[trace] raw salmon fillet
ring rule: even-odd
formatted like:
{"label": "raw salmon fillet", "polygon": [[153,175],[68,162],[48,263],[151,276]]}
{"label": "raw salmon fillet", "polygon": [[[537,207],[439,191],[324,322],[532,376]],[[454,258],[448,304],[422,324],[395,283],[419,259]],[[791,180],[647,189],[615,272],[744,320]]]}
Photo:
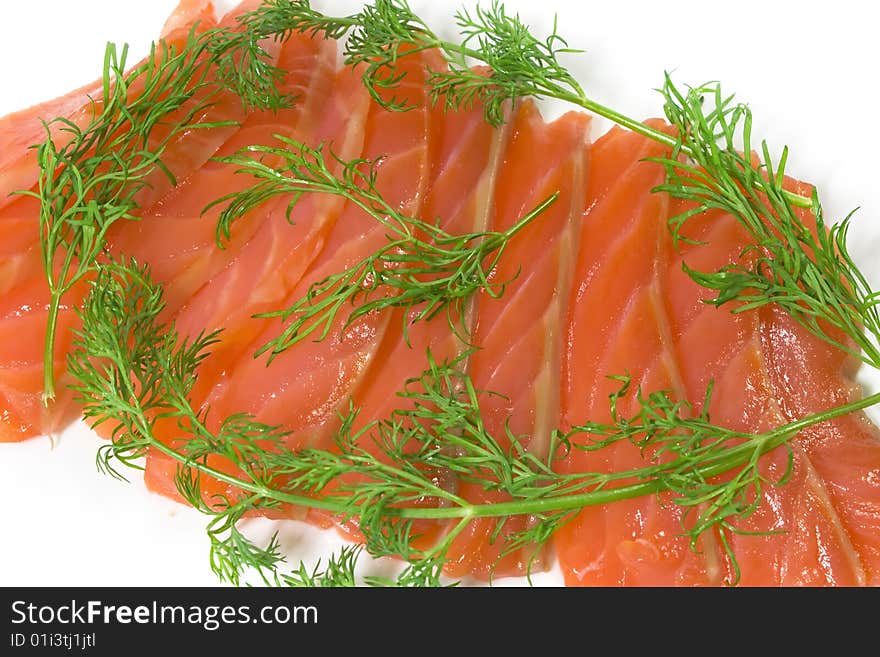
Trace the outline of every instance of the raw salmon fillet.
{"label": "raw salmon fillet", "polygon": [[[803,400],[804,352],[813,354],[812,381],[824,376],[822,390],[831,391],[825,409],[853,395],[852,367],[781,313],[767,310],[736,314],[701,303],[710,294],[682,272],[682,258],[692,268],[711,272],[737,260],[750,238],[734,218],[714,212],[698,216],[689,223],[687,235],[704,243],[682,245],[680,256],[674,251],[665,220],[687,208],[649,191],[664,178],[659,165],[641,160],[662,151],[642,137],[614,130],[594,144],[587,213],[583,229],[600,247],[581,251],[568,326],[569,344],[563,380],[564,426],[610,419],[608,396],[620,384],[603,377],[628,372],[645,393],[667,389],[678,399],[690,401],[699,413],[709,381],[715,382],[710,415],[714,423],[745,432],[762,432],[819,409],[824,404],[813,395]],[[876,431],[859,413],[808,431],[793,441],[791,477],[784,486],[764,485],[758,511],[735,524],[743,533],[724,532],[739,566],[739,579],[717,533],[704,533],[694,551],[682,531],[690,521],[668,495],[626,500],[583,509],[571,523],[556,534],[555,543],[567,585],[713,585],[737,581],[743,585],[849,585],[876,582],[876,535],[880,489],[875,483],[880,454]],[[626,471],[646,463],[639,449],[628,442],[593,452],[573,451],[560,467],[566,471]],[[779,481],[789,464],[786,448],[779,448],[761,458],[761,472],[768,482]],[[846,470],[829,468],[829,453],[842,443],[837,425],[850,426],[854,439]],[[624,417],[637,409],[632,393],[620,402]],[[798,380],[798,392],[784,390],[783,382]],[[849,502],[834,501],[843,489]],[[799,408],[789,400],[801,396]]]}

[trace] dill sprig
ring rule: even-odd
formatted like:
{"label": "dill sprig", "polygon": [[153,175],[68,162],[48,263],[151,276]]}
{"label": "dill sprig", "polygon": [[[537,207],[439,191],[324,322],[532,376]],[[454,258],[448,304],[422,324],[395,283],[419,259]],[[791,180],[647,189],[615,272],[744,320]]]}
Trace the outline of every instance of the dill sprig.
{"label": "dill sprig", "polygon": [[[202,118],[224,88],[239,96],[245,108],[278,109],[293,100],[279,93],[275,86],[283,72],[273,66],[254,35],[224,27],[200,31],[194,25],[182,46],[163,40],[153,45],[146,59],[127,72],[128,47],[108,44],[104,57],[102,95],[99,101],[91,101],[91,119],[85,128],[62,116],[44,123],[48,139],[37,147],[40,174],[36,192],[23,191],[40,201],[40,239],[42,259],[50,294],[44,354],[44,403],[55,397],[53,364],[56,327],[62,299],[89,272],[104,249],[108,229],[119,220],[136,220],[138,194],[158,175],[165,175],[174,186],[175,176],[162,160],[168,146],[184,132],[236,125],[234,121],[205,122]],[[60,146],[51,132],[54,127],[64,134],[66,143]]]}
{"label": "dill sprig", "polygon": [[[543,544],[582,508],[647,495],[668,494],[664,499],[685,508],[682,527],[695,549],[700,535],[712,529],[737,532],[737,522],[754,512],[760,502],[762,487],[784,483],[765,479],[758,467],[759,456],[788,442],[803,429],[877,403],[879,394],[798,420],[762,434],[741,433],[712,424],[707,411],[711,388],[700,413],[665,391],[635,395],[635,412],[628,416],[620,411],[621,400],[631,398],[629,376],[617,377],[621,387],[611,396],[611,422],[582,424],[568,432],[556,432],[546,461],[529,452],[508,429],[503,437],[491,436],[482,422],[479,395],[459,360],[437,363],[428,352],[428,369],[398,392],[402,407],[356,431],[357,408],[345,414],[332,449],[290,449],[285,442],[286,433],[243,414],[224,418],[213,432],[208,427],[208,410],[194,410],[188,399],[199,366],[218,334],[199,335],[192,341],[181,340],[173,328],[156,321],[163,306],[161,289],[152,282],[146,268],[125,260],[102,264],[81,312],[83,322],[68,362],[90,423],[112,423],[112,441],[99,452],[100,469],[120,476],[119,467],[138,467],[137,459],[153,449],[177,461],[176,486],[185,500],[207,515],[212,567],[221,578],[238,584],[246,571],[254,568],[267,583],[308,583],[322,578],[301,568],[284,579],[280,571],[284,560],[274,536],[265,547],[254,545],[238,528],[241,519],[256,511],[288,505],[320,509],[343,521],[356,520],[370,556],[397,556],[408,564],[394,581],[374,579],[373,584],[438,585],[449,548],[473,518],[497,518],[497,536],[510,516],[528,514],[536,520],[511,537],[505,551]],[[570,449],[600,450],[626,440],[645,453],[645,466],[630,471],[562,473],[553,471],[553,460]],[[442,472],[508,496],[508,501],[475,505],[440,484]],[[449,523],[436,543],[427,547],[416,543],[425,520]],[[351,551],[343,561],[334,560],[328,582],[347,581],[357,555]],[[162,442],[154,433],[159,421],[178,427],[178,436]],[[205,498],[204,478],[216,480],[223,490]]]}
{"label": "dill sprig", "polygon": [[[707,302],[717,306],[735,302],[731,312],[738,313],[775,303],[814,335],[880,369],[878,293],[874,291],[849,254],[847,237],[852,215],[827,229],[817,191],[812,192],[811,222],[805,222],[785,192],[785,171],[788,158],[787,146],[776,163],[766,141],[762,139],[759,156],[752,152],[752,111],[723,92],[719,83],[711,83],[680,91],[667,75],[662,91],[666,116],[680,135],[669,157],[656,159],[666,167],[667,181],[657,189],[679,199],[693,202],[693,208],[668,220],[675,241],[686,240],[681,231],[692,217],[714,208],[735,216],[754,241],[742,250],[741,261],[712,272],[697,271],[685,265],[685,271],[700,285],[718,294]],[[856,348],[842,340],[841,333],[853,341]]]}
{"label": "dill sprig", "polygon": [[326,565],[322,565],[320,560],[310,569],[302,562],[292,572],[281,574],[281,581],[285,584],[292,587],[324,588],[331,587],[353,587],[357,585],[355,571],[358,561],[363,549],[361,545],[348,545],[341,548],[338,553],[330,555],[326,561]]}
{"label": "dill sprig", "polygon": [[[468,335],[465,320],[467,300],[480,288],[496,299],[502,295],[508,281],[490,281],[488,277],[504,253],[508,242],[556,200],[558,194],[552,194],[505,231],[451,234],[439,226],[404,214],[385,200],[375,187],[381,159],[345,161],[323,145],[314,148],[277,134],[278,146],[251,146],[219,161],[237,166],[237,173],[251,176],[258,181],[245,190],[221,197],[210,205],[227,204],[217,219],[217,243],[229,238],[232,222],[271,198],[288,196],[287,217],[305,193],[332,194],[353,203],[387,229],[387,243],[345,270],[313,283],[305,294],[288,308],[257,315],[263,318],[279,317],[287,323],[280,335],[259,349],[258,354],[270,350],[273,357],[310,336],[322,341],[333,330],[340,312],[349,309],[342,333],[361,317],[391,308],[418,309],[412,317],[408,311],[403,314],[403,334],[408,339],[408,325],[445,313],[452,329],[466,341]],[[266,165],[266,157],[279,164]]]}

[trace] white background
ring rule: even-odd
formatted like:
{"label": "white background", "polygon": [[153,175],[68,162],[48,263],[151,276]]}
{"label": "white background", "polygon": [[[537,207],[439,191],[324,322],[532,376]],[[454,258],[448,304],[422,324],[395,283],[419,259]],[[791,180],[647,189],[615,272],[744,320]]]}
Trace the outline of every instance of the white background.
{"label": "white background", "polygon": [[[880,285],[880,194],[877,182],[880,133],[877,127],[879,46],[872,3],[860,1],[802,2],[678,0],[674,3],[506,0],[509,11],[517,11],[541,35],[551,28],[554,9],[559,15],[559,31],[585,53],[566,60],[586,90],[596,99],[640,119],[661,114],[659,96],[652,90],[661,84],[664,70],[674,70],[676,81],[694,83],[717,79],[751,105],[756,114],[756,134],[792,149],[788,172],[819,185],[828,217],[839,218],[855,206],[861,206],[850,240],[855,258],[876,286]],[[127,485],[97,474],[93,461],[99,440],[80,425],[53,440],[43,437],[21,444],[0,444],[0,585],[213,585],[218,581],[209,570],[203,516],[146,491],[139,479]],[[157,36],[176,0],[34,0],[3,3],[0,34],[0,115],[64,93],[99,77],[105,41],[132,44],[134,62]],[[330,547],[336,539],[292,523],[280,524],[283,545],[294,561],[309,560]],[[461,2],[418,0],[410,3],[446,36],[454,32],[450,18]],[[315,2],[318,8],[342,14],[354,10],[358,2]],[[266,531],[271,523],[261,521],[255,532]],[[557,576],[551,575],[538,581],[555,584]],[[597,120],[597,134],[609,126]]]}

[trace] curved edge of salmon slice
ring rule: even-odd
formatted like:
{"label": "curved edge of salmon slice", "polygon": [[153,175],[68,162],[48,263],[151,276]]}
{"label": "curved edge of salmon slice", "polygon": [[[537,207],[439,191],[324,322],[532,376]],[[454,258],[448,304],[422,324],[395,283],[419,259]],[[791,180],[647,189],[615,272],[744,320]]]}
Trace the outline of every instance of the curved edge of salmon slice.
{"label": "curved edge of salmon slice", "polygon": [[[486,123],[479,105],[452,112],[439,105],[432,107],[429,114],[428,170],[423,199],[418,215],[423,221],[435,223],[450,234],[461,234],[488,230],[493,210],[497,176],[501,166],[509,128],[494,129]],[[428,366],[427,351],[438,362],[459,358],[466,347],[452,330],[444,312],[428,320],[415,321],[422,308],[386,310],[387,328],[362,380],[353,391],[352,404],[359,411],[354,422],[355,432],[373,421],[385,419],[407,403],[396,394],[403,390],[408,380],[421,374]],[[336,525],[342,534],[353,541],[363,540],[355,520],[339,525],[337,520],[313,511],[309,518],[323,526]],[[438,523],[418,523],[414,531],[420,535],[419,544],[428,545],[444,527]],[[360,440],[359,445],[382,459],[381,450],[376,447],[373,433],[367,432]],[[464,309],[463,321],[467,324],[473,323],[473,312],[469,307]],[[444,64],[434,61],[433,70]]]}
{"label": "curved edge of salmon slice", "polygon": [[83,280],[70,290],[59,310],[53,363],[57,377],[57,396],[48,408],[42,401],[44,359],[43,349],[47,325],[49,294],[42,271],[42,260],[36,248],[32,248],[23,255],[21,268],[31,272],[24,281],[0,294],[0,394],[0,442],[17,442],[43,434],[52,435],[76,419],[80,409],[68,384],[73,383],[66,372],[67,356],[73,337],[73,332],[80,324],[77,310],[87,291],[87,285]]}
{"label": "curved edge of salmon slice", "polygon": [[[692,267],[711,271],[740,260],[743,247],[752,241],[734,217],[717,214],[698,218],[694,224],[704,245],[689,245],[669,263],[670,303],[676,341],[682,355],[682,376],[689,395],[698,410],[702,406],[698,398],[711,380],[715,385],[710,412],[713,421],[744,432],[764,432],[788,422],[786,395],[774,379],[773,353],[768,344],[765,315],[771,308],[731,315],[729,307],[713,308],[700,302],[708,293],[691,281],[681,269],[681,257]],[[724,530],[724,540],[730,547],[737,566],[725,552],[720,557],[725,581],[747,586],[834,585],[858,585],[866,583],[863,564],[841,516],[801,434],[788,444],[765,455],[759,461],[757,473],[761,478],[761,490],[753,489],[749,495],[761,495],[754,513],[732,520],[736,531]],[[836,368],[839,376],[842,359],[826,348],[824,369]],[[790,368],[782,377],[795,372]]]}
{"label": "curved edge of salmon slice", "polygon": [[216,13],[212,0],[181,0],[164,24],[159,37],[164,38],[178,30],[187,29],[198,23],[210,24],[215,21]]}

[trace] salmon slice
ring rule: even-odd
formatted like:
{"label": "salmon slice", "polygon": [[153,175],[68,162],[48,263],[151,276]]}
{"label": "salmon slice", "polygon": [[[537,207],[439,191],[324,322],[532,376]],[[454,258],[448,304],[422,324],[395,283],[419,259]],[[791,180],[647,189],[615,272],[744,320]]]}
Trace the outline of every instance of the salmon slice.
{"label": "salmon slice", "polygon": [[[737,261],[749,237],[734,218],[714,211],[689,221],[688,236],[705,243],[682,245],[680,256],[674,250],[664,222],[687,207],[678,203],[667,209],[667,198],[649,193],[663,175],[655,164],[638,161],[646,155],[657,155],[657,147],[636,136],[613,131],[593,147],[594,169],[605,181],[591,179],[585,229],[599,247],[581,254],[569,324],[569,349],[562,392],[566,426],[611,419],[607,398],[617,384],[601,377],[628,372],[645,393],[664,389],[700,411],[708,383],[715,383],[710,414],[713,423],[743,432],[764,432],[793,419],[792,404],[779,382],[793,380],[799,360],[790,353],[817,341],[800,332],[794,340],[790,318],[778,311],[754,311],[731,315],[729,307],[715,308],[701,302],[710,295],[682,271],[682,259],[693,268],[710,272]],[[876,528],[877,490],[868,476],[878,468],[876,435],[855,415],[842,421],[862,427],[850,456],[863,461],[840,480],[837,491],[823,473],[814,450],[838,448],[841,433],[815,429],[824,438],[809,440],[802,435],[792,442],[791,462],[785,448],[777,449],[761,458],[758,469],[764,480],[756,513],[733,523],[743,533],[724,532],[740,574],[725,551],[718,532],[704,534],[692,550],[684,531],[692,521],[668,494],[621,501],[582,510],[554,539],[567,584],[592,585],[701,585],[737,581],[743,585],[865,584],[870,557],[876,560],[876,544],[859,539],[857,531]],[[565,471],[627,471],[646,463],[635,445],[624,443],[587,453],[575,451],[559,467]],[[824,347],[812,364],[827,376],[822,389],[853,392],[840,358]],[[838,509],[831,492],[851,489],[856,502]],[[624,417],[638,410],[632,394],[620,401]],[[787,326],[789,340],[767,339],[781,326]],[[829,386],[829,372],[836,374],[836,385]],[[787,474],[786,483],[775,486]]]}
{"label": "salmon slice", "polygon": [[[40,120],[50,120],[56,117],[66,118],[84,129],[103,108],[102,85],[99,81],[89,86],[94,103],[80,90],[0,120],[0,143],[5,144],[0,161],[0,177],[9,176],[9,191],[34,188],[40,172],[36,160],[36,152],[30,145],[44,140],[47,136]],[[234,125],[207,130],[187,130],[170,139],[164,148],[163,165],[180,181],[203,165],[236,130]],[[0,229],[7,247],[0,255],[0,276],[10,272],[1,260],[8,254],[19,255],[39,240],[39,204],[32,198],[13,196],[6,198],[4,181],[0,180]],[[170,18],[163,36],[171,47],[181,48],[193,27],[205,30],[216,26],[211,3],[197,0],[184,0]],[[240,101],[227,91],[211,96],[211,106],[203,108],[190,119],[194,123],[226,121],[240,121],[244,115]],[[150,148],[154,148],[169,137],[169,126],[182,119],[195,107],[205,103],[206,91],[198,94],[154,128],[149,139]],[[141,210],[145,210],[172,188],[172,182],[164,172],[156,171],[148,176],[147,186],[138,193],[137,201]],[[58,148],[70,141],[70,134],[59,130],[54,123],[51,132]],[[131,84],[130,93],[133,99],[143,91],[143,78]],[[276,47],[269,47],[270,52],[278,51]],[[244,3],[245,8],[254,3]]]}
{"label": "salmon slice", "polygon": [[[42,122],[63,116],[84,130],[91,118],[88,99],[101,96],[101,81],[96,81],[58,98],[0,117],[0,210],[14,201],[16,197],[11,195],[16,191],[33,189],[39,175],[37,152],[31,147],[46,140],[46,131]],[[51,135],[59,146],[68,142],[71,137],[54,126]]]}
{"label": "salmon slice", "polygon": [[[140,221],[116,225],[109,237],[114,252],[131,256],[150,264],[153,278],[163,284],[166,304],[165,319],[176,316],[186,304],[200,308],[196,295],[212,297],[222,291],[222,298],[240,304],[221,279],[211,282],[218,276],[243,275],[248,269],[229,265],[247,248],[253,253],[263,249],[258,259],[251,259],[262,268],[276,268],[273,275],[285,270],[275,252],[288,250],[293,238],[282,204],[273,204],[270,212],[264,206],[233,223],[229,239],[224,239],[222,249],[217,246],[217,222],[222,208],[218,205],[206,211],[207,206],[221,196],[248,188],[255,182],[251,177],[237,174],[235,165],[211,161],[196,170],[154,205]],[[279,89],[300,99],[290,108],[274,113],[268,111],[251,113],[241,126],[216,152],[217,157],[231,156],[248,146],[273,144],[275,134],[310,139],[337,127],[346,113],[351,112],[357,126],[358,101],[352,90],[334,85],[335,43],[296,34],[282,46],[278,63],[287,73]],[[203,326],[221,327],[202,315]],[[326,111],[323,127],[319,121],[320,111]],[[251,290],[239,290],[239,295],[248,296]],[[326,216],[339,215],[328,208]],[[251,244],[256,235],[261,239]]]}
{"label": "salmon slice", "polygon": [[58,394],[54,403],[48,408],[42,403],[41,394],[43,385],[44,349],[49,300],[49,294],[42,271],[42,260],[36,246],[21,254],[17,267],[24,282],[9,289],[0,290],[0,399],[0,442],[14,442],[24,440],[38,434],[53,434],[74,420],[79,410],[67,385],[70,381],[66,371],[66,358],[73,336],[71,331],[80,324],[75,310],[87,291],[85,281],[75,286],[59,310],[57,326],[57,339],[54,348],[54,367],[58,377]]}
{"label": "salmon slice", "polygon": [[[165,141],[162,163],[165,171],[157,170],[148,175],[145,186],[136,196],[137,206],[143,211],[152,206],[175,187],[166,172],[170,172],[177,182],[185,181],[191,173],[202,167],[237,130],[246,116],[240,100],[231,92],[208,87],[199,92],[153,127],[148,142],[148,149],[152,150]],[[30,145],[45,141],[46,133],[41,121],[60,117],[71,121],[79,127],[84,129],[103,109],[102,84],[100,80],[65,96],[0,119],[0,224],[5,224],[1,231],[12,234],[14,227],[9,221],[24,224],[37,221],[39,206],[26,199],[9,195],[12,191],[34,189],[40,172],[36,160],[36,152]],[[202,0],[183,0],[168,20],[161,36],[168,46],[180,50],[193,29],[203,31],[219,26],[213,16],[213,3]],[[219,27],[229,27],[237,24],[237,16],[260,5],[259,0],[246,0],[224,18]],[[232,123],[207,130],[189,129],[171,136],[171,127],[182,120],[192,124]],[[58,148],[69,143],[70,134],[52,124],[51,133]],[[17,241],[22,244],[34,242],[38,237],[35,225],[17,234]],[[262,44],[272,64],[277,62],[280,45],[270,40]],[[142,77],[135,80],[129,89],[130,97],[135,98],[143,91],[144,82]]]}
{"label": "salmon slice", "polygon": [[[164,38],[176,32],[189,30],[193,25],[204,26],[209,26],[215,22],[215,11],[212,0],[181,0],[166,21],[161,31],[160,38]],[[231,13],[235,14],[240,13],[246,9],[248,5],[244,3]]]}
{"label": "salmon slice", "polygon": [[[791,444],[791,470],[784,486],[763,486],[761,504],[754,515],[736,524],[744,532],[775,532],[767,535],[727,535],[742,574],[741,585],[862,585],[876,580],[877,564],[876,539],[876,532],[880,497],[870,475],[880,467],[880,442],[875,428],[859,413],[803,431]],[[684,381],[691,394],[708,383],[707,372],[694,364],[707,357],[718,392],[711,407],[713,421],[745,431],[763,431],[851,399],[857,394],[850,378],[854,368],[841,352],[809,335],[781,310],[769,307],[739,316],[734,333],[731,319],[699,307],[699,296],[707,296],[672,265],[680,280],[671,286],[672,315],[681,352],[692,354],[682,360]],[[751,240],[729,215],[691,227],[709,245],[684,249],[685,262],[707,270],[738,260],[742,247]],[[789,453],[782,447],[761,458],[761,474],[770,482],[778,481],[788,471]],[[725,336],[726,349],[707,349],[705,340],[696,337],[707,330]],[[839,449],[848,456],[846,474],[828,467],[830,453]],[[723,560],[727,580],[733,576],[730,559]],[[852,429],[853,444],[843,437],[842,428]],[[811,191],[802,185],[798,193]],[[797,379],[798,391],[791,389]]]}
{"label": "salmon slice", "polygon": [[[204,285],[188,300],[176,317],[177,330],[193,335],[206,328],[223,330],[218,343],[200,369],[199,383],[193,393],[196,403],[201,403],[211,389],[225,379],[225,373],[266,325],[266,321],[253,318],[256,314],[281,308],[323,248],[344,207],[343,198],[309,194],[298,203],[288,219],[287,212],[288,197],[278,199],[255,210],[261,221],[259,228],[231,263]],[[367,95],[358,80],[347,74],[340,75],[333,86],[335,59],[335,45],[320,59],[327,64],[326,74],[315,78],[327,82],[327,94],[314,93],[296,129],[274,130],[275,133],[313,144],[332,142],[337,156],[349,160],[358,157],[364,147],[365,125],[369,104]],[[252,143],[271,144],[275,141],[271,134],[264,134],[261,140]],[[229,185],[252,182],[247,176],[239,175]],[[252,359],[253,353],[247,353],[245,358]],[[209,244],[206,251],[213,252]]]}
{"label": "salmon slice", "polygon": [[[683,394],[675,361],[669,350],[658,263],[665,260],[669,244],[666,231],[667,197],[650,193],[652,188],[664,180],[661,166],[641,160],[662,154],[662,148],[650,141],[615,128],[593,145],[587,195],[587,212],[583,219],[581,243],[571,294],[571,307],[567,325],[567,350],[564,358],[562,391],[563,429],[589,421],[606,422],[611,420],[608,397],[620,384],[605,377],[632,373],[634,386],[642,384],[647,391],[670,389],[679,395]],[[687,541],[681,534],[681,512],[667,500],[651,497],[586,508],[556,534],[555,545],[567,584],[596,585],[710,583],[715,576],[710,565],[714,551],[705,549],[699,554],[689,549]],[[626,443],[591,452],[573,450],[557,467],[564,472],[610,472],[634,468],[644,462],[637,446]],[[633,399],[622,400],[621,411],[626,415],[634,411]]]}
{"label": "salmon slice", "polygon": [[[17,309],[4,317],[4,331],[16,337],[0,361],[0,386],[6,399],[4,416],[8,420],[0,432],[0,440],[19,440],[57,429],[74,416],[71,396],[66,389],[66,352],[71,340],[70,330],[77,324],[74,310],[81,303],[84,286],[78,286],[67,295],[59,322],[54,369],[59,382],[59,394],[53,409],[45,409],[40,398],[42,391],[42,354],[49,299],[39,246],[39,203],[31,197],[14,197],[0,207],[0,233],[4,238],[0,253],[0,287],[10,304],[18,304]],[[34,184],[39,174],[34,153],[15,140],[29,140],[39,125],[44,112],[56,111],[72,120],[84,117],[84,126],[99,108],[74,94],[12,116],[0,123],[0,137],[11,149],[3,151],[3,172],[9,172],[11,184],[27,187]],[[168,165],[180,175],[186,173],[183,164],[195,169],[204,162],[205,147],[212,152],[229,133],[191,130],[192,136],[181,135],[166,151]],[[207,27],[213,25],[210,3],[201,3],[201,11],[195,12],[196,3],[189,2],[184,6]],[[241,113],[240,103],[235,109],[219,104],[203,112],[203,120],[218,120],[224,108],[233,113],[224,118],[234,118]],[[169,36],[170,43],[181,43],[187,34],[179,31]],[[141,196],[146,203],[151,194],[158,193],[161,185],[157,183]],[[41,320],[44,326],[40,331],[34,328]],[[154,138],[162,139],[161,129]]]}
{"label": "salmon slice", "polygon": [[[268,273],[253,267],[265,265],[275,280],[283,280],[277,272],[288,264],[272,254],[300,249],[302,238],[289,224],[282,204],[276,204],[271,211],[261,208],[236,221],[222,249],[216,243],[219,206],[199,215],[220,194],[246,189],[254,182],[250,177],[236,173],[236,166],[218,162],[209,162],[176,187],[138,221],[115,226],[109,240],[115,254],[133,257],[150,265],[153,278],[163,284],[165,305],[160,321],[176,321],[176,329],[191,339],[201,332],[225,327],[209,315],[213,307],[247,309],[246,299],[259,292],[253,286],[255,272]],[[284,44],[279,56],[279,64],[287,73],[279,91],[301,99],[293,107],[277,112],[253,112],[239,130],[219,149],[218,156],[229,156],[248,146],[272,143],[275,134],[305,138],[322,137],[321,129],[337,128],[348,119],[355,135],[360,131],[356,117],[366,103],[353,86],[343,87],[335,84],[335,43],[296,34]],[[212,379],[204,373],[211,365],[206,363],[200,371],[200,382],[204,384]],[[101,427],[97,431],[108,438],[113,427]],[[325,118],[323,126],[319,121],[319,107]],[[168,423],[168,430],[176,434],[173,423]],[[333,216],[332,208],[327,208],[326,216]]]}
{"label": "salmon slice", "polygon": [[[449,112],[440,106],[431,110],[429,177],[421,218],[426,222],[433,221],[451,235],[487,231],[493,211],[497,177],[502,167],[509,129],[494,129],[485,122],[480,106]],[[467,346],[451,328],[447,315],[442,312],[430,320],[414,321],[423,308],[418,307],[411,310],[395,309],[388,314],[388,328],[361,384],[353,391],[352,404],[358,413],[353,426],[356,431],[375,421],[389,419],[393,411],[409,404],[396,394],[403,390],[408,380],[420,376],[429,366],[428,351],[437,363],[458,359]],[[343,535],[359,542],[363,538],[354,521],[338,526],[337,519],[313,510],[308,517],[321,526],[337,526]],[[442,531],[442,524],[418,522],[416,531],[422,536],[418,544],[427,545]],[[361,438],[361,446],[380,455],[369,433]],[[464,325],[470,330],[473,323],[473,310],[465,309]],[[404,335],[404,320],[408,328]]]}
{"label": "salmon slice", "polygon": [[19,197],[10,204],[0,210],[0,291],[11,289],[25,278],[28,273],[33,272],[25,264],[30,258],[29,251],[38,245],[39,237],[39,227],[38,220],[40,205],[36,199],[29,197]]}
{"label": "salmon slice", "polygon": [[[221,343],[200,374],[200,386],[205,398],[215,420],[236,413],[250,413],[262,422],[292,429],[291,445],[324,444],[338,425],[338,413],[362,378],[384,332],[388,318],[375,314],[363,318],[342,335],[342,327],[347,316],[345,307],[328,337],[322,341],[305,340],[291,347],[268,364],[268,354],[254,359],[257,349],[280,333],[280,322],[252,319],[254,312],[287,307],[306,294],[311,285],[352,266],[387,243],[386,228],[355,205],[317,194],[305,196],[294,212],[295,227],[291,228],[283,217],[287,198],[278,203],[266,237],[270,244],[279,233],[286,238],[267,252],[290,271],[303,274],[279,279],[277,268],[263,266],[267,251],[260,242],[218,279],[218,286],[197,297],[182,311],[179,321],[200,330],[207,317],[233,336],[225,346]],[[418,214],[422,203],[427,172],[428,110],[413,110],[402,115],[386,111],[374,102],[368,103],[365,126],[352,111],[337,114],[337,124],[304,140],[313,147],[324,141],[343,158],[384,158],[378,169],[377,188],[386,200],[405,213]],[[146,481],[152,489],[173,495],[174,464],[157,454],[150,454]],[[412,67],[408,79],[412,94],[424,95],[424,62],[435,55],[429,53],[405,61]],[[346,68],[339,75],[339,83],[364,102],[368,98],[356,73]],[[337,209],[332,216],[326,214],[328,207]],[[326,116],[327,106],[317,105]]]}
{"label": "salmon slice", "polygon": [[[190,123],[199,124],[218,123],[233,123],[207,130],[191,129],[176,134],[167,144],[162,160],[164,167],[173,174],[176,183],[186,180],[217,154],[218,149],[234,135],[245,121],[267,123],[274,119],[279,123],[286,123],[291,115],[300,112],[296,107],[279,112],[246,110],[240,98],[224,88],[217,89],[209,84],[153,130],[149,142],[154,143],[167,137],[170,127],[188,117],[194,107],[201,107],[200,111],[190,118]],[[307,80],[320,77],[324,70],[324,59],[315,59],[316,50],[332,48],[332,42],[308,46],[302,44],[313,40],[301,35],[286,42],[295,44],[284,49],[282,41],[272,38],[263,39],[260,44],[267,57],[266,63],[277,66],[288,73],[278,85],[282,94],[288,93],[302,102],[302,92],[308,88]],[[199,30],[213,27],[204,21],[204,11],[198,11],[198,0],[184,0],[166,24],[163,34],[165,39],[185,37],[194,24]],[[136,199],[139,208],[146,211],[169,193],[177,195],[178,189],[164,172],[158,171],[150,175],[147,187],[141,190]],[[239,32],[242,28],[239,19],[242,15],[258,8],[263,4],[262,0],[244,0],[225,14],[216,26]],[[315,89],[315,101],[319,102],[323,97]],[[308,68],[308,63],[318,63],[314,71]],[[195,23],[187,23],[186,18],[195,16]],[[184,31],[177,27],[182,24],[190,26]]]}
{"label": "salmon slice", "polygon": [[[58,117],[68,119],[82,129],[86,128],[103,106],[101,80],[66,95],[0,119],[0,234],[4,239],[0,259],[0,276],[5,287],[13,287],[18,281],[12,275],[16,270],[15,264],[8,262],[7,258],[20,259],[25,252],[39,241],[39,204],[34,198],[10,195],[14,191],[34,189],[40,174],[36,150],[31,146],[46,140],[46,132],[42,122]],[[168,144],[163,162],[178,176],[183,177],[200,166],[229,135],[230,127],[213,131],[191,129]],[[168,20],[176,28],[165,32],[168,44],[177,47],[183,44],[193,24],[184,21],[182,17],[191,17],[203,30],[216,26],[211,2],[185,0]],[[215,107],[204,109],[201,121],[239,120],[242,114],[241,108],[230,103],[226,95],[221,94]],[[149,204],[170,188],[171,184],[164,173],[159,172],[149,178],[150,186],[139,194],[142,207]],[[70,142],[71,135],[52,123],[50,132],[58,148]],[[157,126],[149,142],[156,144],[167,135],[167,126]],[[142,84],[135,82],[131,90],[133,98],[142,90]],[[201,102],[197,97],[191,103]]]}
{"label": "salmon slice", "polygon": [[[846,556],[852,562],[852,582],[874,586],[880,585],[880,432],[864,413],[858,412],[811,428],[801,433],[798,444],[824,503],[823,508],[835,522],[835,529],[849,546]],[[810,335],[789,316],[776,309],[768,309],[761,316],[761,344],[774,392],[782,399],[780,411],[786,420],[792,420],[855,400],[864,396],[861,388],[853,383],[854,361],[846,359],[842,352]],[[839,579],[826,575],[827,583],[846,583],[847,579]],[[817,566],[829,562],[825,554],[820,554]]]}
{"label": "salmon slice", "polygon": [[[505,131],[487,128],[478,111],[461,113],[433,111],[432,133],[438,136],[436,145],[432,144],[431,172],[432,176],[422,216],[427,221],[437,221],[441,228],[452,235],[487,230],[494,196],[496,179],[505,140]],[[444,312],[428,321],[414,321],[422,308],[396,309],[391,313],[390,327],[384,338],[377,358],[372,362],[368,378],[370,384],[359,389],[354,398],[354,404],[359,410],[359,426],[385,418],[402,403],[395,393],[402,390],[406,381],[421,374],[428,366],[427,353],[429,349],[437,362],[455,359],[466,346],[452,330]],[[408,328],[404,335],[404,319]]]}
{"label": "salmon slice", "polygon": [[[580,223],[584,210],[588,152],[587,141],[589,118],[583,113],[570,113],[547,125],[533,102],[520,103],[511,124],[511,139],[504,156],[505,165],[499,173],[490,229],[504,232],[550,195],[559,192],[556,202],[510,241],[501,261],[490,276],[494,285],[507,284],[503,297],[495,298],[483,290],[477,297],[473,343],[477,348],[467,367],[476,390],[498,393],[479,395],[485,430],[506,445],[506,427],[519,439],[524,447],[546,460],[552,433],[560,423],[559,378],[564,340],[563,326],[569,301],[568,296],[580,239]],[[528,568],[541,569],[548,564],[543,554],[528,546],[512,551],[507,537],[528,527],[529,517],[508,517],[498,537],[493,536],[498,520],[489,518],[473,521],[452,545],[447,573],[454,577],[471,575],[485,580],[493,576],[523,575]],[[510,497],[463,482],[458,493],[474,503],[504,502]]]}

